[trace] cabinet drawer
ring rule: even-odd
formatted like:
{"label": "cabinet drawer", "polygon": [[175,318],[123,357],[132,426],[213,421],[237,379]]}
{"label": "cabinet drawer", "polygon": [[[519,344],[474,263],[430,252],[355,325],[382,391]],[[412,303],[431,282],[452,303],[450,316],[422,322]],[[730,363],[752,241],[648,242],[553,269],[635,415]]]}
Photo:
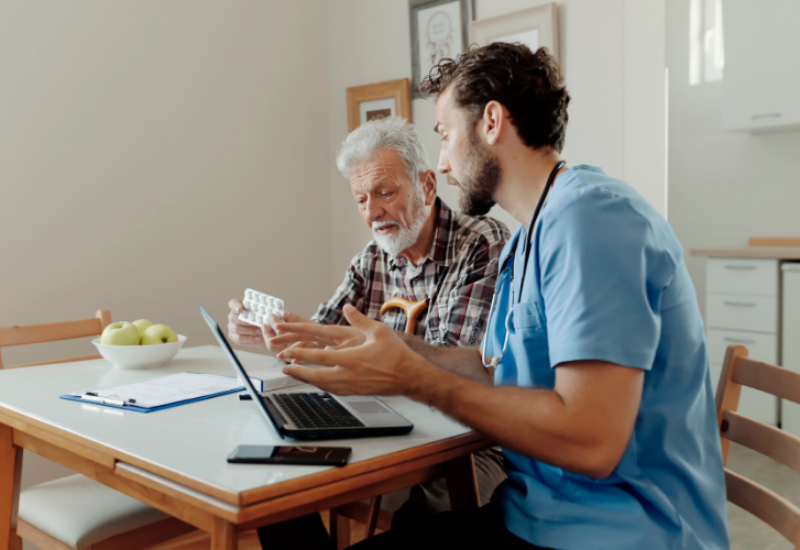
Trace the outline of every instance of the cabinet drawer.
{"label": "cabinet drawer", "polygon": [[744,346],[748,349],[750,358],[772,364],[777,364],[777,338],[775,334],[767,334],[709,329],[706,331],[709,357],[710,362],[721,364],[724,360],[724,355],[727,347],[732,344],[739,344]]}
{"label": "cabinet drawer", "polygon": [[733,294],[712,294],[708,293],[707,298],[706,324],[708,328],[728,329],[775,333],[777,328],[777,297],[748,296]]}
{"label": "cabinet drawer", "polygon": [[725,258],[709,258],[707,262],[707,293],[740,294],[770,296],[777,296],[778,278],[778,260],[729,259]]}

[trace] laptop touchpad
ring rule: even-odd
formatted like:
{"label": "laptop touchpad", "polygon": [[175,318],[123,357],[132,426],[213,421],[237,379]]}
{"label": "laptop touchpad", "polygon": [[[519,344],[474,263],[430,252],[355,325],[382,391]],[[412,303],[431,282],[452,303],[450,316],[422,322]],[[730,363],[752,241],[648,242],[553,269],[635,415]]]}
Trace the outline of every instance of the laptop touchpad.
{"label": "laptop touchpad", "polygon": [[387,409],[379,403],[375,401],[351,401],[347,403],[351,407],[357,412],[363,414],[386,413],[390,413]]}

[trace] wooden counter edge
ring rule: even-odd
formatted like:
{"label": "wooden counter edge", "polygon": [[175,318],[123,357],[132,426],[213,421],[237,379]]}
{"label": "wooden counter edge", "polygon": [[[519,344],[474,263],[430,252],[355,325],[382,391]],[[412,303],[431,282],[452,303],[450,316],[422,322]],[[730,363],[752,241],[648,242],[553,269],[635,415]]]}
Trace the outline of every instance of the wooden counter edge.
{"label": "wooden counter edge", "polygon": [[800,260],[800,247],[779,247],[757,246],[743,246],[741,247],[720,248],[712,249],[690,249],[690,255],[694,257],[736,258],[771,259],[794,260]]}

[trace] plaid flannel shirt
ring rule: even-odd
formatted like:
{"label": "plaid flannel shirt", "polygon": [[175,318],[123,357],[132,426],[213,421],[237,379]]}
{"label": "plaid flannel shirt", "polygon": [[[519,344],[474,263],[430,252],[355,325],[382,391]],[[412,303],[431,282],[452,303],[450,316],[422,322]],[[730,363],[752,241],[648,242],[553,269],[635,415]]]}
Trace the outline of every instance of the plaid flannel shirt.
{"label": "plaid flannel shirt", "polygon": [[468,217],[454,212],[438,197],[435,206],[437,213],[437,227],[434,240],[426,258],[416,267],[403,256],[387,254],[372,240],[353,259],[343,281],[330,301],[321,305],[312,319],[322,324],[347,324],[342,309],[348,303],[372,319],[381,320],[395,330],[404,331],[407,316],[400,308],[393,308],[381,316],[380,309],[385,301],[395,296],[417,301],[429,298],[429,304],[418,320],[415,333],[431,344],[471,346],[479,344],[483,335],[498,272],[498,262],[501,251],[510,233],[503,223],[488,217]]}

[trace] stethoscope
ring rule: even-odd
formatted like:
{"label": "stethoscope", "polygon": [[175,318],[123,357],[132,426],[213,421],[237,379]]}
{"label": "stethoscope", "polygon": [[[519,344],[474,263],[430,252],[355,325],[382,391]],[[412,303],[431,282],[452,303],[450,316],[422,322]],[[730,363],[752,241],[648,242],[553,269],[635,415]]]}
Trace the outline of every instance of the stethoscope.
{"label": "stethoscope", "polygon": [[[512,245],[511,249],[499,273],[497,286],[493,295],[487,325],[487,332],[491,325],[496,299],[502,284],[500,277],[511,259],[512,263],[510,277],[510,306],[505,321],[505,335],[501,355],[497,357],[489,357],[490,361],[487,363],[485,350],[486,342],[489,338],[488,333],[484,338],[481,348],[481,359],[485,368],[495,368],[500,363],[504,356],[507,348],[510,330],[510,323],[512,316],[514,304],[514,278],[513,261],[519,239],[518,237]],[[548,195],[557,174],[567,162],[562,160],[554,168],[551,172],[535,210],[527,231],[524,245],[523,254],[522,279],[520,283],[519,295],[521,299],[526,270],[531,246],[532,233],[538,217]]]}

